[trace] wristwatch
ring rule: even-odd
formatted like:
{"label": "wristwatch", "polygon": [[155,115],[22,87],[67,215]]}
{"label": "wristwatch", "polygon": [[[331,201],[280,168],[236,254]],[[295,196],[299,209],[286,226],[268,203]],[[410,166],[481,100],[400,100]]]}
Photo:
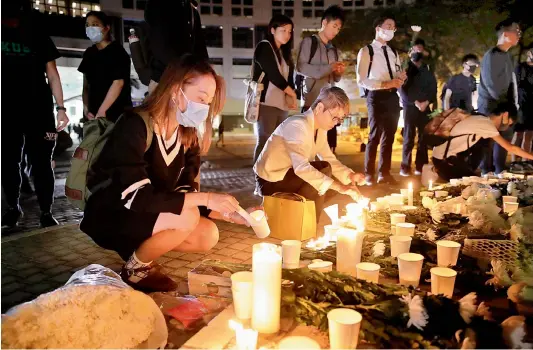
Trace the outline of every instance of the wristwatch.
{"label": "wristwatch", "polygon": [[58,111],[62,110],[66,112],[67,109],[63,106],[57,106],[56,109],[56,111]]}

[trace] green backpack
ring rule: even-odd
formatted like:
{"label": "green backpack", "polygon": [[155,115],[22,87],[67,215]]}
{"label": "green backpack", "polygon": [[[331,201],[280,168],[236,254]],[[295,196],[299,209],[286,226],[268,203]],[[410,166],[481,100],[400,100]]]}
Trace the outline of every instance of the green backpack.
{"label": "green backpack", "polygon": [[[99,118],[85,123],[83,129],[83,140],[74,152],[69,173],[65,185],[65,193],[68,200],[77,208],[84,210],[87,201],[92,193],[109,185],[110,181],[106,181],[89,189],[87,186],[89,170],[97,160],[112,132],[115,124],[106,118]],[[153,123],[151,118],[142,117],[147,127],[147,136],[145,153],[149,149],[153,136]]]}

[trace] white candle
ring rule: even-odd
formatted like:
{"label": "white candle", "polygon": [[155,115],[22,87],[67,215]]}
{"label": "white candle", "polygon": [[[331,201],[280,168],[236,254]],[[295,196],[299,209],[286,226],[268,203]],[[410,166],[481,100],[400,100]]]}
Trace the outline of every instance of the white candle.
{"label": "white candle", "polygon": [[241,323],[230,320],[229,325],[230,329],[233,329],[236,333],[236,344],[238,350],[255,350],[257,345],[258,332],[254,330],[250,329],[244,329]]}
{"label": "white candle", "polygon": [[429,185],[428,189],[431,191],[433,188],[433,181],[431,180],[429,180]]}
{"label": "white candle", "polygon": [[252,270],[253,274],[253,298],[252,321],[252,328],[261,333],[271,334],[279,331],[280,325],[281,282],[282,263],[281,252],[281,247],[268,243],[258,243],[253,246]]}
{"label": "white candle", "polygon": [[357,272],[356,266],[360,261],[364,235],[362,232],[350,229],[342,229],[338,231],[337,252],[337,263],[336,265],[337,271],[351,275],[355,277]]}
{"label": "white candle", "polygon": [[278,349],[306,349],[310,350],[315,349],[321,349],[319,344],[314,340],[308,337],[304,336],[292,336],[284,338],[280,341],[278,345]]}
{"label": "white candle", "polygon": [[408,206],[413,206],[413,186],[412,182],[410,182],[408,188]]}

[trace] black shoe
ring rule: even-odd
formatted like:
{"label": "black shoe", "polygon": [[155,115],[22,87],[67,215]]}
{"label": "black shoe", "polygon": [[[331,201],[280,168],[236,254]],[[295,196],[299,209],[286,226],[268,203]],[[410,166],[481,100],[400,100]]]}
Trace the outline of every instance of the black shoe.
{"label": "black shoe", "polygon": [[44,228],[59,225],[58,221],[56,220],[50,212],[45,213],[41,214],[40,220],[41,226]]}
{"label": "black shoe", "polygon": [[380,184],[397,185],[398,183],[394,178],[393,176],[389,175],[379,175],[378,178],[377,183]]}
{"label": "black shoe", "polygon": [[21,206],[15,206],[17,207],[12,207],[7,210],[2,216],[1,221],[1,227],[4,228],[13,228],[17,226],[18,225],[18,221],[23,217],[23,212],[20,207]]}
{"label": "black shoe", "polygon": [[[136,269],[127,269],[123,267],[120,275],[123,281],[135,289],[146,293],[157,292],[166,292],[173,291],[178,289],[178,284],[175,282],[164,273],[159,265],[155,264]],[[143,277],[133,276],[137,272],[142,272]]]}
{"label": "black shoe", "polygon": [[374,176],[369,174],[365,175],[365,181],[366,185],[371,186],[374,184]]}

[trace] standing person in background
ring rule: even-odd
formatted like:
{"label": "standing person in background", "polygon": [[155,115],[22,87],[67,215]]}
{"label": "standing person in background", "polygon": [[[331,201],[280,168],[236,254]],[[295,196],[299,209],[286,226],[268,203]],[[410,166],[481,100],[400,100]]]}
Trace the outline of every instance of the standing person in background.
{"label": "standing person in background", "polygon": [[145,10],[144,17],[149,27],[148,47],[150,60],[151,80],[149,84],[149,92],[151,93],[158,84],[163,73],[169,63],[179,60],[183,55],[189,53],[203,59],[209,58],[202,28],[200,16],[197,10],[198,3],[193,0],[148,0]]}
{"label": "standing person in background", "polygon": [[130,79],[130,57],[120,43],[112,40],[110,30],[110,19],[104,12],[92,11],[86,15],[86,35],[94,44],[84,52],[83,59],[78,69],[84,75],[83,92],[84,115],[89,119],[106,117],[114,123],[125,110],[132,107]]}
{"label": "standing person in background", "polygon": [[443,109],[446,110],[453,108],[460,108],[471,114],[474,110],[472,102],[474,92],[476,91],[476,82],[473,76],[479,66],[479,62],[477,56],[473,54],[468,54],[463,57],[462,62],[463,71],[460,73],[451,77],[445,85],[443,103]]}
{"label": "standing person in background", "polygon": [[[486,52],[482,60],[481,67],[481,74],[479,90],[478,107],[479,113],[488,116],[501,103],[512,103],[518,105],[516,86],[516,77],[514,73],[514,66],[511,55],[508,51],[518,44],[521,35],[520,26],[509,18],[499,23],[495,28],[498,39],[497,45]],[[489,140],[486,146],[484,157],[481,167],[483,175],[491,173],[493,164],[496,175],[504,172],[507,153],[507,151],[499,145]],[[512,137],[512,129],[508,129],[499,133],[505,140],[510,141]]]}
{"label": "standing person in background", "polygon": [[[522,148],[527,152],[531,152],[533,148],[533,47],[527,53],[527,61],[519,64],[516,70],[519,106],[519,122],[515,128],[515,132],[513,137],[512,144]],[[513,154],[512,161],[516,161],[518,157]]]}
{"label": "standing person in background", "polygon": [[397,91],[403,84],[408,76],[401,69],[401,62],[397,53],[386,44],[392,39],[396,30],[396,23],[393,18],[385,16],[376,19],[374,23],[375,33],[375,41],[359,50],[357,58],[357,82],[360,89],[366,93],[369,122],[369,140],[365,155],[365,179],[368,185],[373,185],[375,174],[375,161],[378,146],[381,142],[378,183],[396,184],[396,180],[390,174],[392,150],[400,113],[400,106]]}
{"label": "standing person in background", "polygon": [[217,148],[218,146],[218,144],[221,143],[223,148],[225,146],[224,143],[224,117],[222,116],[220,116],[220,123],[218,127],[218,139],[216,143]]}
{"label": "standing person in background", "polygon": [[[300,45],[296,69],[298,74],[303,77],[302,96],[304,100],[304,105],[301,111],[305,112],[315,100],[323,87],[327,87],[334,86],[335,82],[339,82],[345,71],[345,64],[339,61],[339,52],[336,47],[332,44],[332,40],[337,36],[340,31],[345,20],[345,16],[343,11],[338,5],[332,5],[326,9],[322,17],[320,30],[317,34],[304,38]],[[336,147],[337,141],[337,124],[332,129],[328,130],[328,143],[333,152]]]}
{"label": "standing person in background", "polygon": [[[23,147],[29,157],[38,201],[41,212],[40,223],[43,228],[59,224],[51,213],[54,196],[54,174],[52,166],[52,155],[57,137],[57,133],[65,128],[69,122],[64,105],[61,81],[55,61],[60,55],[51,39],[44,33],[37,17],[31,13],[21,0],[10,0],[2,4],[2,129],[1,136],[2,184],[8,207],[1,220],[2,227],[15,227],[23,214],[19,203],[21,184],[21,171],[20,166]],[[57,125],[54,114],[54,103],[52,95],[56,101]]]}
{"label": "standing person in background", "polygon": [[407,70],[407,81],[400,89],[400,94],[404,110],[403,149],[400,176],[411,176],[412,153],[417,132],[418,130],[418,140],[415,163],[415,175],[421,175],[423,166],[429,162],[428,155],[428,150],[424,140],[424,128],[429,120],[428,114],[431,112],[430,104],[436,104],[437,82],[434,73],[430,71],[429,66],[424,63],[425,52],[425,43],[423,39],[417,39],[414,44],[410,52],[410,59]]}
{"label": "standing person in background", "polygon": [[292,35],[294,27],[292,20],[288,17],[283,15],[274,15],[269,24],[266,39],[260,42],[255,49],[254,56],[253,81],[258,81],[259,76],[263,73],[265,74],[262,82],[264,86],[260,99],[261,104],[259,110],[258,122],[254,124],[257,140],[254,156],[254,164],[268,139],[274,131],[288,116],[288,110],[297,108],[296,95],[294,88],[294,65],[291,54],[292,40]]}

